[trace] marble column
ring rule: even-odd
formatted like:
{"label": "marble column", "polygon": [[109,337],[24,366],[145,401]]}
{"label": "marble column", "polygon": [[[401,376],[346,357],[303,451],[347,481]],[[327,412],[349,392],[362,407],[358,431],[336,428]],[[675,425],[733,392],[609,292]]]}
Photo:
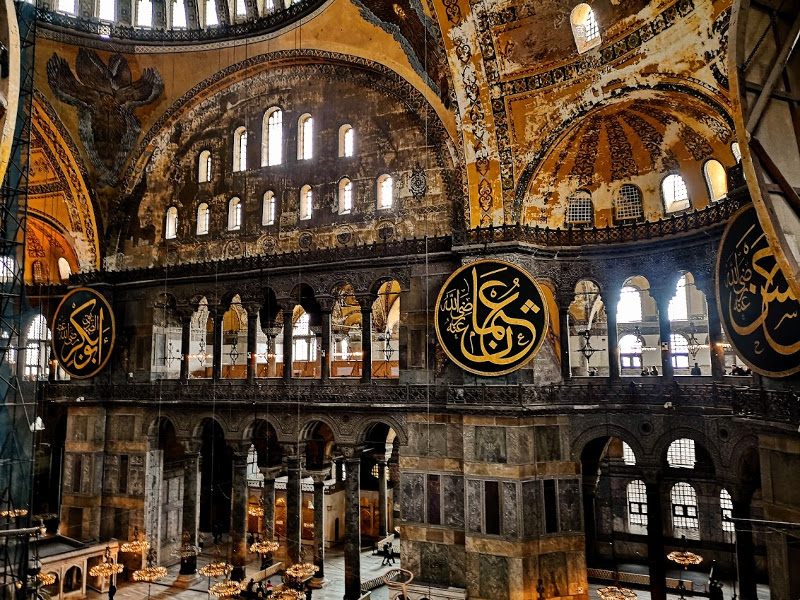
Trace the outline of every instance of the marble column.
{"label": "marble column", "polygon": [[674,295],[674,289],[664,288],[651,288],[650,293],[656,303],[658,311],[660,339],[661,365],[661,373],[666,377],[672,377],[674,374],[674,368],[672,363],[671,344],[671,324],[669,319],[668,310],[670,301]]}
{"label": "marble column", "polygon": [[[736,561],[740,600],[756,600],[756,569],[754,557],[755,553],[751,524],[747,522],[735,521],[736,547]],[[732,497],[732,518],[750,519],[750,498],[745,494],[740,494],[735,491]]]}
{"label": "marble column", "polygon": [[666,576],[664,542],[661,497],[661,477],[655,473],[645,477],[645,483],[647,499],[647,537],[651,600],[666,600]]}
{"label": "marble column", "polygon": [[247,320],[248,324],[247,337],[247,355],[248,359],[247,366],[247,380],[250,384],[254,383],[256,377],[257,361],[257,345],[258,307],[252,305],[247,307],[248,311],[248,316]]}
{"label": "marble column", "polygon": [[241,581],[245,576],[245,564],[248,558],[247,554],[248,550],[246,546],[247,536],[247,517],[248,497],[247,474],[247,449],[243,449],[239,452],[233,454],[233,475],[230,537],[231,535],[231,561],[233,568],[231,579]]}
{"label": "marble column", "polygon": [[607,319],[607,339],[609,374],[609,378],[615,380],[620,379],[620,360],[618,342],[617,315],[617,307],[620,297],[620,289],[615,286],[601,292],[601,297],[605,308]]}
{"label": "marble column", "polygon": [[296,448],[292,449],[293,454],[287,457],[287,524],[287,566],[301,562],[301,523],[302,519],[301,465],[301,459]]}
{"label": "marble column", "polygon": [[560,336],[560,352],[561,370],[562,378],[566,380],[571,377],[570,353],[569,324],[569,307],[573,299],[573,295],[567,296],[562,295],[558,297],[559,324]]}
{"label": "marble column", "polygon": [[325,505],[324,484],[328,471],[313,474],[314,486],[313,504],[314,508],[314,563],[318,570],[316,572],[310,584],[311,587],[318,588],[322,587],[324,581],[325,531],[324,527],[325,523],[325,514],[326,510]]}
{"label": "marble column", "polygon": [[212,380],[220,380],[222,377],[222,352],[223,330],[222,332],[224,312],[220,309],[212,312],[213,328],[213,347]]}
{"label": "marble column", "polygon": [[293,324],[293,308],[283,310],[283,381],[287,384],[291,382],[292,374]]}
{"label": "marble column", "polygon": [[331,345],[331,331],[330,324],[331,310],[323,306],[321,313],[321,382],[328,382],[330,375]]}
{"label": "marble column", "polygon": [[361,381],[368,384],[372,379],[372,328],[371,324],[372,318],[372,306],[375,299],[371,296],[359,298],[362,321],[362,372]]}
{"label": "marble column", "polygon": [[387,536],[387,462],[384,456],[377,459],[378,471],[378,492],[379,496],[378,507],[379,529],[379,537],[383,538]]}
{"label": "marble column", "polygon": [[722,330],[717,305],[717,300],[715,296],[706,294],[708,319],[709,341],[709,346],[711,366],[711,373],[714,380],[722,380],[725,374],[725,363]]}
{"label": "marble column", "polygon": [[191,331],[191,315],[186,316],[181,316],[181,352],[180,375],[180,379],[181,383],[187,383],[189,378],[190,349]]}
{"label": "marble column", "polygon": [[[201,457],[199,452],[186,452],[184,462],[183,518],[182,523],[184,532],[188,533],[188,543],[194,546],[198,544],[199,513],[200,503],[200,479]],[[180,575],[190,575],[196,573],[196,555],[181,560]]]}
{"label": "marble column", "polygon": [[360,453],[351,448],[345,458],[346,475],[345,496],[345,521],[344,525],[345,537],[344,557],[345,567],[345,587],[344,600],[358,600],[361,596],[360,559],[360,545],[361,541],[360,528],[360,468],[361,460]]}
{"label": "marble column", "polygon": [[[275,480],[280,472],[280,467],[259,468],[264,478],[262,492],[262,504],[264,511],[262,523],[261,539],[267,541],[274,541],[274,535],[275,494]],[[273,553],[268,553],[262,560],[262,569],[272,565],[274,558]]]}

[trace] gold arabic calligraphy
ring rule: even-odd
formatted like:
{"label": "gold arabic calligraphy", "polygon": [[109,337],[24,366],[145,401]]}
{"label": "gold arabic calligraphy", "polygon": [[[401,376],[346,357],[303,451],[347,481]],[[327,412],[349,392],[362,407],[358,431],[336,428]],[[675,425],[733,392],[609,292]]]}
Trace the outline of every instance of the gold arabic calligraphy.
{"label": "gold arabic calligraphy", "polygon": [[93,298],[78,306],[73,303],[68,319],[61,317],[56,324],[56,338],[59,343],[59,362],[70,372],[82,372],[90,366],[101,366],[104,361],[105,344],[109,341],[107,335],[111,328],[106,323],[105,306],[97,307],[97,298]]}
{"label": "gold arabic calligraphy", "polygon": [[511,309],[525,313],[537,313],[542,309],[528,299],[521,306],[517,306],[520,295],[520,279],[516,276],[510,284],[492,276],[507,270],[507,266],[479,275],[477,267],[470,269],[470,275],[463,278],[461,287],[446,291],[438,309],[448,315],[446,331],[460,339],[460,352],[466,360],[475,363],[490,363],[496,365],[510,365],[527,357],[537,341],[537,328],[528,319],[511,316]]}
{"label": "gold arabic calligraphy", "polygon": [[[739,336],[748,336],[760,328],[766,342],[777,354],[790,355],[800,350],[800,340],[793,343],[782,343],[774,338],[780,327],[792,327],[791,321],[798,319],[798,305],[796,297],[783,276],[771,250],[768,245],[763,231],[753,225],[739,238],[726,266],[725,283],[731,293],[728,305],[728,318],[732,328]],[[762,354],[764,350],[759,341],[755,339],[754,350],[755,354]],[[760,311],[751,309],[752,303],[760,298]],[[797,331],[796,324],[791,330]]]}

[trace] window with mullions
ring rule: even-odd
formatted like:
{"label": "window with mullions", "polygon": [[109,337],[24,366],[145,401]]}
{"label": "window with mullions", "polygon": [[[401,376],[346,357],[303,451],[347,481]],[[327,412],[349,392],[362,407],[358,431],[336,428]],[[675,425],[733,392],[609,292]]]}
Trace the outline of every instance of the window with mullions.
{"label": "window with mullions", "polygon": [[615,214],[616,219],[620,221],[637,220],[643,216],[642,194],[637,186],[630,184],[625,184],[620,188],[617,199]]}
{"label": "window with mullions", "polygon": [[594,11],[588,4],[583,3],[578,5],[573,9],[570,17],[573,35],[577,48],[579,53],[583,53],[601,44],[601,38],[599,28]]}
{"label": "window with mullions", "polygon": [[266,191],[263,197],[262,212],[262,225],[266,226],[275,224],[276,210],[276,199],[273,191]]}
{"label": "window with mullions", "polygon": [[722,530],[729,533],[735,533],[735,527],[733,522],[729,520],[732,516],[732,512],[733,508],[731,495],[724,487],[720,492],[720,505],[722,520]]}
{"label": "window with mullions", "polygon": [[303,114],[298,121],[298,149],[297,156],[298,160],[308,160],[313,158],[313,117],[309,114]]}
{"label": "window with mullions", "polygon": [[724,167],[719,161],[713,159],[706,162],[703,168],[704,175],[709,194],[709,199],[712,203],[718,201],[726,196],[728,192],[727,185],[727,174]]}
{"label": "window with mullions", "polygon": [[300,201],[299,220],[307,220],[311,219],[313,210],[313,191],[310,185],[306,185],[301,188],[300,195]]}
{"label": "window with mullions", "polygon": [[197,218],[196,235],[205,235],[209,233],[210,217],[210,210],[207,203],[202,203],[198,206],[197,213]]}
{"label": "window with mullions", "polygon": [[236,16],[239,20],[247,16],[247,11],[246,7],[245,0],[236,0]]}
{"label": "window with mullions", "polygon": [[187,25],[186,8],[184,0],[175,0],[171,3],[172,7],[172,29],[185,29]]}
{"label": "window with mullions", "polygon": [[203,183],[211,181],[212,173],[212,159],[210,150],[205,150],[200,153],[198,160],[198,182]]}
{"label": "window with mullions", "polygon": [[265,114],[262,126],[262,166],[273,166],[281,164],[282,160],[283,127],[282,122],[282,110],[278,108],[269,108]]}
{"label": "window with mullions", "polygon": [[667,453],[667,461],[669,466],[673,468],[684,468],[693,469],[696,463],[695,441],[690,438],[682,438],[674,441],[670,444]]}
{"label": "window with mullions", "polygon": [[177,208],[173,206],[167,210],[165,224],[165,239],[174,239],[177,237],[178,219],[178,212]]}
{"label": "window with mullions", "polygon": [[673,367],[685,369],[689,368],[689,349],[687,340],[682,334],[671,334],[670,339],[671,358]]}
{"label": "window with mullions", "polygon": [[310,329],[310,315],[304,312],[297,320],[294,325],[292,334],[293,348],[293,356],[295,361],[305,361],[312,362],[316,361],[317,351],[316,336]]}
{"label": "window with mullions", "polygon": [[243,126],[236,129],[234,133],[233,144],[233,172],[239,172],[247,170],[247,129]]}
{"label": "window with mullions", "polygon": [[393,194],[394,190],[392,177],[387,174],[383,174],[378,178],[377,185],[378,200],[377,205],[377,209],[388,209],[392,207],[393,203]]}
{"label": "window with mullions", "polygon": [[137,10],[136,25],[140,27],[152,27],[153,11],[153,5],[151,0],[138,0],[137,5]]}
{"label": "window with mullions", "polygon": [[353,183],[347,178],[343,178],[339,183],[339,214],[350,214],[353,207]]}
{"label": "window with mullions", "polygon": [[241,229],[242,223],[242,205],[241,201],[238,197],[234,197],[229,201],[228,220],[228,231],[236,231]]}
{"label": "window with mullions", "polygon": [[205,27],[211,27],[218,26],[219,24],[218,14],[217,13],[216,0],[206,0],[205,5]]}
{"label": "window with mullions", "polygon": [[45,319],[42,315],[37,315],[30,324],[27,331],[27,346],[25,352],[25,362],[24,377],[29,380],[33,380],[45,378],[49,375],[48,357],[49,353],[51,334]]}
{"label": "window with mullions", "polygon": [[632,466],[636,465],[636,458],[634,453],[630,445],[623,441],[622,443],[623,455],[623,460],[626,465]]}
{"label": "window with mullions", "polygon": [[637,371],[641,369],[642,365],[642,343],[641,338],[633,334],[628,334],[619,339],[619,345],[620,361],[622,369],[631,369]]}
{"label": "window with mullions", "polygon": [[[633,480],[627,486],[627,491],[628,513],[629,528],[632,533],[637,533],[637,528],[639,533],[644,533],[648,524],[647,507],[647,493],[645,483],[640,480]],[[644,532],[640,531],[644,528]]]}
{"label": "window with mullions", "polygon": [[671,491],[671,497],[673,528],[687,530],[697,530],[699,526],[697,498],[696,493],[693,487],[687,483],[683,482],[678,482],[673,487]]}
{"label": "window with mullions", "polygon": [[687,286],[686,276],[682,275],[678,281],[676,287],[676,292],[668,306],[668,317],[670,321],[684,321],[688,320],[688,306],[686,284]]}
{"label": "window with mullions", "polygon": [[590,194],[585,191],[579,191],[569,198],[566,217],[566,224],[588,225],[592,224],[594,215],[593,206]]}
{"label": "window with mullions", "polygon": [[339,157],[352,157],[354,153],[354,131],[351,125],[345,124],[340,127],[339,134]]}
{"label": "window with mullions", "polygon": [[684,179],[678,174],[669,174],[662,182],[661,187],[665,213],[670,213],[687,209],[691,206],[687,187]]}

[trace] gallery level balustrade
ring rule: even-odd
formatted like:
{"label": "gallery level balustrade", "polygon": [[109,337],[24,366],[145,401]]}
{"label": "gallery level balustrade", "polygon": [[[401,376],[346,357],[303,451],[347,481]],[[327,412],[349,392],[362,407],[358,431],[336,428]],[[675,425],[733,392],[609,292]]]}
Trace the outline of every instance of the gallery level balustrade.
{"label": "gallery level balustrade", "polygon": [[45,389],[46,397],[53,402],[71,403],[80,397],[86,402],[123,402],[203,405],[207,403],[245,405],[255,402],[281,405],[310,404],[402,409],[413,411],[429,405],[439,410],[489,410],[497,408],[544,412],[562,412],[572,409],[607,411],[646,406],[653,410],[712,409],[722,414],[730,414],[772,422],[800,424],[800,396],[788,390],[770,390],[754,386],[749,379],[728,378],[723,382],[713,382],[710,378],[698,377],[657,380],[653,378],[628,378],[616,381],[593,377],[552,385],[423,385],[386,381],[365,384],[359,381],[344,381],[326,384],[304,381],[255,381],[218,382],[214,386],[207,382],[191,382],[187,385],[175,380],[123,384],[64,382],[48,384]]}

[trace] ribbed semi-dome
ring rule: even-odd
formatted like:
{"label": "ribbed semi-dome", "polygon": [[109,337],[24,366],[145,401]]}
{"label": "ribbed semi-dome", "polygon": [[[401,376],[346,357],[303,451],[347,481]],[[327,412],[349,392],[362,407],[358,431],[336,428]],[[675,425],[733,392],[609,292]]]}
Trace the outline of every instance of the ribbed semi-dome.
{"label": "ribbed semi-dome", "polygon": [[[579,194],[592,199],[594,214],[593,226],[600,227],[619,224],[613,209],[623,187],[629,191],[632,185],[640,191],[643,207],[642,218],[652,222],[679,210],[706,208],[712,202],[704,167],[708,161],[715,160],[727,168],[737,163],[730,146],[734,136],[725,117],[713,112],[708,104],[685,94],[649,92],[638,96],[628,97],[593,112],[580,120],[555,143],[533,176],[523,208],[523,223],[560,228],[568,223],[567,213],[569,200]],[[671,175],[679,175],[685,183],[689,201],[679,206],[671,206],[662,189],[664,180]]]}

